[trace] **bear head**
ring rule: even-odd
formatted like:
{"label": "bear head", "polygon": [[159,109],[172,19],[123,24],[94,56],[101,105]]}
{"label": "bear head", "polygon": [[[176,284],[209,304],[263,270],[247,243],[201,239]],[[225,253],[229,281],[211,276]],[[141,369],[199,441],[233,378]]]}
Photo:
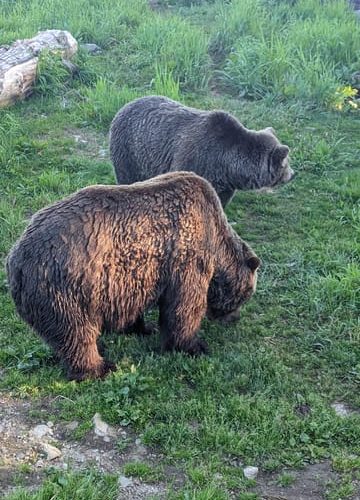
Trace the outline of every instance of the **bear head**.
{"label": "bear head", "polygon": [[207,317],[211,320],[218,320],[224,323],[228,323],[238,320],[240,307],[250,299],[256,289],[257,277],[257,270],[261,262],[248,245],[243,242],[239,242],[241,249],[233,254],[232,260],[215,272],[210,284],[208,292]]}
{"label": "bear head", "polygon": [[289,182],[294,177],[294,173],[289,164],[289,147],[280,143],[272,126],[259,131],[250,130],[245,127],[233,116],[223,111],[215,111],[208,114],[208,128],[209,134],[216,138],[222,145],[222,152],[221,161],[224,174],[230,186],[234,189],[259,189],[265,187],[272,187]]}

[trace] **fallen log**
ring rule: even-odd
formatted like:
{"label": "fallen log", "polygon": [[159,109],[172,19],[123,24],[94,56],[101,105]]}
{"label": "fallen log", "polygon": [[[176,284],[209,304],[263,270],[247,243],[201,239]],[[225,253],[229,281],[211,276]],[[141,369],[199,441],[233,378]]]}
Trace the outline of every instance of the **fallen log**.
{"label": "fallen log", "polygon": [[71,57],[77,52],[78,45],[77,42],[69,32],[58,30],[47,30],[38,33],[35,37],[30,39],[18,40],[8,47],[0,47],[0,108],[10,105],[19,99],[22,99],[29,95],[36,78],[37,69],[40,53],[45,49],[51,51],[60,52],[65,60]]}

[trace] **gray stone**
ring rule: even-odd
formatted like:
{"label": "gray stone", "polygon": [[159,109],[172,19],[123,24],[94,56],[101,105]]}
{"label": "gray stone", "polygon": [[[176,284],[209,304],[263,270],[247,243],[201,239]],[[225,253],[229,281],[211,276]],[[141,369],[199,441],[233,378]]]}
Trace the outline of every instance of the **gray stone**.
{"label": "gray stone", "polygon": [[73,421],[69,423],[64,427],[69,431],[72,431],[76,429],[78,427],[79,423],[77,421]]}
{"label": "gray stone", "polygon": [[351,412],[348,407],[345,404],[341,403],[335,402],[331,404],[331,406],[334,410],[336,414],[337,415],[343,418],[347,417]]}
{"label": "gray stone", "polygon": [[90,54],[94,54],[101,53],[102,51],[102,49],[97,45],[93,43],[86,43],[80,45],[81,48]]}
{"label": "gray stone", "polygon": [[46,434],[51,435],[52,433],[52,429],[48,426],[44,424],[40,424],[36,426],[30,431],[34,438],[35,437],[36,439],[40,439],[43,438]]}
{"label": "gray stone", "polygon": [[43,451],[47,454],[47,460],[49,460],[50,461],[55,459],[61,457],[62,453],[58,448],[47,443],[42,443],[42,447]]}
{"label": "gray stone", "polygon": [[257,466],[246,466],[243,470],[244,476],[248,479],[255,479],[257,476],[259,471]]}
{"label": "gray stone", "polygon": [[101,415],[97,412],[93,417],[94,429],[95,434],[101,437],[110,436],[112,437],[116,435],[116,431],[109,425],[101,419]]}
{"label": "gray stone", "polygon": [[133,480],[132,479],[122,475],[120,475],[118,481],[119,487],[122,488],[127,488],[127,487],[132,485],[133,484]]}

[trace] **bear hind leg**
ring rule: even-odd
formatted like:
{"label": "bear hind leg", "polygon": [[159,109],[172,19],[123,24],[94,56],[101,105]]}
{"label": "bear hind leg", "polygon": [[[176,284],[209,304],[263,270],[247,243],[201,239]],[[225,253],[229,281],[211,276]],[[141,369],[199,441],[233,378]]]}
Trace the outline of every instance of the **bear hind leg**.
{"label": "bear hind leg", "polygon": [[97,339],[99,335],[99,330],[91,326],[78,328],[65,336],[63,344],[57,349],[55,348],[56,353],[67,368],[67,377],[71,380],[81,381],[87,379],[92,379],[103,378],[111,371],[116,371],[116,365],[104,359],[99,353],[97,343]]}

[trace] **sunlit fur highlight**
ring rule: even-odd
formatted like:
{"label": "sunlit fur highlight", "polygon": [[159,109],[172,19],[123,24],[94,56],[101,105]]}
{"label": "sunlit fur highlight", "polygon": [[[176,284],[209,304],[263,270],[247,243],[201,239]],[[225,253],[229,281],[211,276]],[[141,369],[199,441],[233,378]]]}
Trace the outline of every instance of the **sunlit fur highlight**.
{"label": "sunlit fur highlight", "polygon": [[147,333],[142,314],[150,307],[159,305],[159,325],[164,349],[185,351],[191,354],[206,352],[206,344],[196,334],[207,311],[216,313],[217,318],[226,317],[252,296],[256,271],[259,261],[249,246],[237,236],[227,222],[217,195],[208,182],[192,173],[178,172],[160,176],[148,181],[127,186],[90,186],[45,208],[34,215],[28,227],[12,249],[7,260],[7,271],[10,291],[20,315],[53,349],[60,360],[68,367],[68,377],[78,380],[102,377],[116,367],[99,354],[97,340],[102,330],[121,331],[132,325],[141,333]]}

